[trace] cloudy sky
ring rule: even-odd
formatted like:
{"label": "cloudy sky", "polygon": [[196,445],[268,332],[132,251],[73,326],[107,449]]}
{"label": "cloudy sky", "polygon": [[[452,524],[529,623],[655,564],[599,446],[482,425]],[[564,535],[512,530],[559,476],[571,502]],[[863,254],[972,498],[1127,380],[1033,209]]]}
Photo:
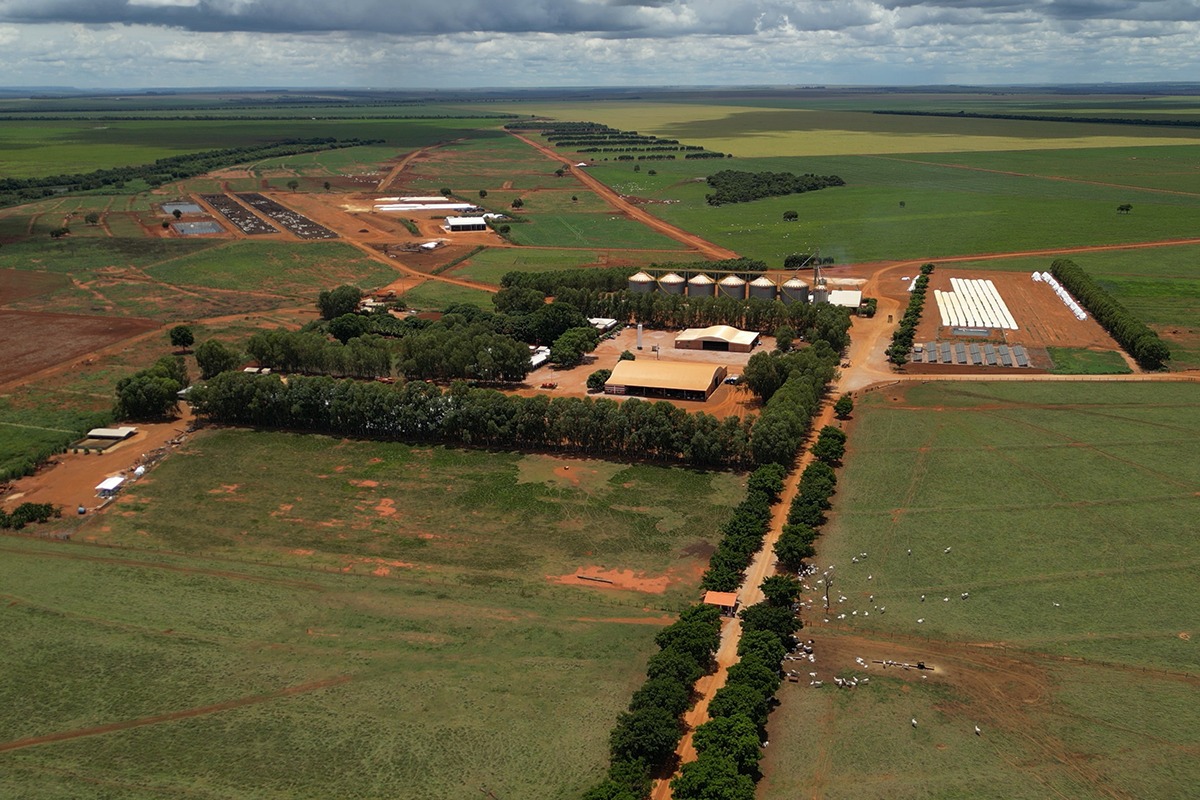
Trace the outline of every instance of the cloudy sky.
{"label": "cloudy sky", "polygon": [[432,88],[608,85],[1017,83],[1196,80],[1200,73],[1200,0],[567,0],[0,0],[0,85],[102,87],[221,86],[370,87]]}

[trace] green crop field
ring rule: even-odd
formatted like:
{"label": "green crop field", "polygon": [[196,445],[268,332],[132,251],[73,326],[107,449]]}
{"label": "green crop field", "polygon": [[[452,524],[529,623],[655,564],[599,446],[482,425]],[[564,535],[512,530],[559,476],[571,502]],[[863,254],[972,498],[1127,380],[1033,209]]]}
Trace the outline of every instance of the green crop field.
{"label": "green crop field", "polygon": [[607,213],[558,213],[531,216],[529,223],[513,225],[510,236],[519,244],[552,247],[576,247],[591,248],[608,246],[627,249],[684,250],[685,245],[624,216]]}
{"label": "green crop field", "polygon": [[[1139,189],[1099,185],[1090,181],[1061,181],[1050,175],[1018,175],[922,162],[912,158],[851,156],[831,158],[738,159],[724,162],[667,162],[656,167],[657,176],[635,173],[626,165],[600,164],[592,173],[620,192],[669,202],[645,206],[653,214],[738,252],[779,267],[787,254],[815,246],[841,263],[913,259],[1153,241],[1196,236],[1193,221],[1200,210],[1200,195],[1171,194],[1153,188]],[[704,198],[711,190],[702,179],[718,169],[829,174],[841,176],[848,185],[810,193],[714,207],[707,205]],[[1087,151],[1097,153],[1094,168],[1099,174],[1110,161],[1108,151]],[[798,222],[784,223],[781,216],[790,209],[800,214]],[[1120,215],[1115,209],[1124,202],[1134,205],[1134,214]]]}
{"label": "green crop field", "polygon": [[[715,538],[717,524],[743,490],[736,476],[588,461],[336,441],[319,437],[220,430],[200,437],[141,482],[107,515],[80,529],[75,536],[136,549],[0,541],[4,593],[2,721],[5,742],[140,721],[135,727],[0,753],[0,793],[11,796],[76,797],[99,786],[114,799],[185,795],[324,797],[462,798],[486,786],[501,797],[576,798],[606,765],[608,730],[637,684],[661,619],[694,592],[702,557],[685,555]],[[679,576],[663,596],[559,585],[546,579],[587,565]],[[649,499],[670,495],[670,507]]]}
{"label": "green crop field", "polygon": [[[741,157],[755,157],[903,153],[931,153],[1113,147],[1148,144],[1161,145],[1197,143],[1200,130],[1072,123],[938,117],[878,115],[863,111],[820,108],[817,100],[811,108],[752,108],[708,102],[686,103],[625,101],[621,102],[514,104],[512,110],[519,113],[537,113],[562,121],[585,120],[664,137]],[[858,99],[853,107],[888,108],[890,104]]]}
{"label": "green crop field", "polygon": [[[883,389],[863,396],[850,429],[850,446],[830,521],[819,544],[821,563],[837,565],[830,630],[817,618],[813,636],[882,654],[891,646],[949,662],[919,687],[871,666],[872,683],[847,693],[792,684],[772,724],[771,766],[763,798],[784,798],[822,780],[826,797],[1040,797],[1059,792],[1076,797],[1108,796],[1109,784],[1134,797],[1185,797],[1200,778],[1195,760],[1179,763],[1176,754],[1200,743],[1200,712],[1185,698],[1196,690],[1195,620],[1200,618],[1200,599],[1191,588],[1200,558],[1193,524],[1200,481],[1200,387],[1187,383],[1023,383],[933,384]],[[819,599],[807,616],[825,618]],[[1037,702],[1020,700],[1023,692],[1037,692]],[[1022,684],[1004,701],[1010,681]]]}
{"label": "green crop field", "polygon": [[478,130],[481,121],[465,119],[403,120],[369,119],[289,119],[283,132],[279,120],[189,120],[7,121],[0,131],[0,173],[14,177],[33,177],[84,172],[106,168],[150,163],[159,158],[212,149],[259,145],[287,138],[313,138],[318,137],[383,139],[388,147],[411,149],[442,141],[487,134]]}

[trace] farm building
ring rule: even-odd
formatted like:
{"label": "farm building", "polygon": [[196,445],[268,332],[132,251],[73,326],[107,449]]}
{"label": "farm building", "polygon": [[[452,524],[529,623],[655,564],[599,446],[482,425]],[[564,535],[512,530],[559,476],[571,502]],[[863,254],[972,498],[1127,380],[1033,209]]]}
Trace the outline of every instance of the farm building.
{"label": "farm building", "polygon": [[446,228],[452,232],[481,231],[487,230],[487,221],[482,217],[448,217],[446,219]]}
{"label": "farm building", "polygon": [[759,341],[760,333],[744,331],[725,325],[716,325],[705,328],[686,329],[676,336],[674,345],[676,349],[709,350],[736,352],[750,352]]}
{"label": "farm building", "polygon": [[114,497],[126,481],[125,477],[117,476],[107,478],[95,487],[96,495],[103,498]]}
{"label": "farm building", "polygon": [[862,303],[862,292],[858,290],[849,290],[835,289],[829,291],[828,298],[828,302],[832,305],[855,309],[859,308]]}
{"label": "farm building", "polygon": [[727,371],[724,366],[711,364],[649,360],[626,360],[617,363],[605,385],[605,393],[610,394],[646,396],[690,400],[707,400],[724,379]]}
{"label": "farm building", "polygon": [[731,617],[735,615],[739,605],[739,601],[736,592],[725,592],[707,591],[704,596],[702,603],[717,606],[721,611],[722,615]]}
{"label": "farm building", "polygon": [[133,435],[138,431],[136,427],[123,426],[116,428],[96,428],[89,431],[86,438],[96,439],[123,440]]}

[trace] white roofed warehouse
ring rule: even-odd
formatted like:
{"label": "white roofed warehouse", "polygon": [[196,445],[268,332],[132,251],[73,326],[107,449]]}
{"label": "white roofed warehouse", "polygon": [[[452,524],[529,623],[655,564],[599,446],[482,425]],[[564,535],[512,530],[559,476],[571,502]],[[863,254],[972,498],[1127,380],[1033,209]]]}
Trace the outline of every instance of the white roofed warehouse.
{"label": "white roofed warehouse", "polygon": [[676,349],[705,350],[732,352],[749,352],[759,343],[760,333],[742,330],[726,325],[715,325],[705,328],[686,329],[677,335],[674,345]]}
{"label": "white roofed warehouse", "polygon": [[620,361],[616,364],[603,390],[608,394],[704,401],[720,386],[727,373],[726,366],[700,363],[640,359]]}
{"label": "white roofed warehouse", "polygon": [[452,232],[479,231],[487,231],[487,221],[482,217],[462,217],[448,216],[446,219],[446,228]]}

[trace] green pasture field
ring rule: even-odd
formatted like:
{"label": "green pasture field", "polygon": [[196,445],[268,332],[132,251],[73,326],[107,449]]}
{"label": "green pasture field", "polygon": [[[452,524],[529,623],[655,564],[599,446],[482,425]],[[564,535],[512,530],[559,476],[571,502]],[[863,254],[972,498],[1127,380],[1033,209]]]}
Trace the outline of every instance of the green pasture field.
{"label": "green pasture field", "polygon": [[592,248],[605,246],[626,249],[685,250],[685,245],[624,216],[611,213],[580,214],[576,213],[531,215],[529,223],[512,225],[510,236],[518,244],[549,247],[573,247]]}
{"label": "green pasture field", "polygon": [[[1171,367],[1177,369],[1200,367],[1200,278],[1194,268],[1200,255],[1200,245],[1179,245],[1152,248],[1118,249],[1065,255],[1088,271],[1127,308],[1140,319],[1155,328],[1167,342],[1172,352]],[[949,269],[991,269],[1021,271],[1048,270],[1056,255],[1020,258],[954,262],[943,266]]]}
{"label": "green pasture field", "polygon": [[31,461],[36,462],[49,455],[60,450],[79,438],[90,428],[110,423],[111,400],[76,394],[51,393],[31,388],[22,388],[10,392],[0,399],[0,476],[8,476],[25,471],[25,466]]}
{"label": "green pasture field", "polygon": [[252,164],[251,171],[258,177],[281,171],[288,171],[298,176],[320,179],[357,174],[378,172],[384,162],[397,156],[397,148],[377,145],[354,147],[261,160]]}
{"label": "green pasture field", "polygon": [[[1155,241],[1195,236],[1194,218],[1200,210],[1200,197],[1103,185],[923,163],[906,157],[844,157],[836,158],[742,159],[720,162],[668,162],[656,168],[657,176],[634,172],[626,165],[600,164],[592,173],[620,192],[673,202],[645,206],[657,216],[738,252],[778,267],[788,253],[816,246],[841,263],[950,257],[963,255]],[[703,178],[720,169],[841,175],[848,185],[804,194],[712,207],[704,201],[710,190]],[[783,223],[782,214],[793,209],[800,215],[796,223]],[[1105,151],[1098,151],[1097,172],[1110,160]],[[1133,203],[1133,214],[1117,214],[1118,205]]]}
{"label": "green pasture field", "polygon": [[338,243],[297,243],[236,241],[181,258],[158,264],[147,271],[154,277],[174,285],[233,290],[251,290],[293,297],[314,297],[318,290],[349,282],[368,290],[395,279],[395,272],[349,245]]}
{"label": "green pasture field", "polygon": [[451,270],[448,274],[498,286],[503,275],[509,272],[532,272],[576,268],[596,268],[624,266],[646,266],[659,262],[702,260],[701,256],[688,253],[668,253],[627,250],[592,250],[537,248],[488,248]]}
{"label": "green pasture field", "polygon": [[[922,640],[959,645],[965,659],[991,652],[1022,662],[1019,670],[1040,676],[1045,695],[1035,704],[997,704],[969,693],[949,679],[919,684],[891,680],[873,664],[869,689],[813,691],[805,682],[787,687],[772,726],[771,767],[762,798],[786,798],[823,774],[827,797],[1040,797],[1060,791],[1074,797],[1106,796],[1106,782],[1136,797],[1184,797],[1200,778],[1200,769],[1177,762],[1175,752],[1200,742],[1200,716],[1181,675],[1196,672],[1195,623],[1200,611],[1193,578],[1200,559],[1193,525],[1200,474],[1199,387],[1185,383],[1021,383],[922,384],[887,388],[862,396],[850,427],[850,445],[830,519],[818,544],[820,563],[836,565],[835,614],[847,614],[820,636],[852,635],[870,639],[884,652],[891,638],[920,650]],[[832,756],[818,766],[813,743],[822,739]],[[1087,770],[1062,769],[1086,754]],[[807,616],[824,617],[819,600]]]}
{"label": "green pasture field", "polygon": [[428,157],[411,162],[402,177],[409,189],[438,191],[442,188],[451,188],[458,196],[471,200],[478,199],[478,190],[531,190],[541,188],[558,188],[568,183],[578,185],[571,177],[558,178],[554,173],[561,165],[513,137],[496,130],[480,131],[477,137],[449,143],[433,150]]}
{"label": "green pasture field", "polygon": [[26,269],[79,275],[110,267],[118,268],[127,267],[148,268],[158,263],[191,255],[213,247],[220,243],[209,240],[163,239],[132,239],[118,238],[83,241],[69,236],[58,240],[33,239],[7,244],[0,251],[0,268]]}
{"label": "green pasture field", "polygon": [[512,104],[517,113],[535,113],[566,121],[585,120],[664,137],[741,157],[753,157],[993,151],[1187,144],[1200,142],[1200,129],[937,117],[879,115],[861,111],[814,108],[753,108],[715,103],[618,102]]}
{"label": "green pasture field", "polygon": [[[75,530],[75,542],[94,541],[117,548],[0,540],[4,592],[2,722],[6,742],[252,698],[244,707],[0,754],[0,792],[16,796],[79,796],[83,780],[100,783],[114,799],[198,793],[224,796],[461,798],[485,785],[502,797],[577,798],[607,765],[607,733],[639,681],[662,619],[691,598],[717,525],[744,489],[739,476],[593,461],[334,440],[323,437],[227,430],[203,433],[130,490],[110,512]],[[678,576],[679,582],[662,595],[558,585],[547,579],[589,566]],[[332,684],[273,699],[262,696],[318,681]]]}
{"label": "green pasture field", "polygon": [[414,148],[465,137],[484,136],[504,136],[498,132],[480,131],[479,119],[391,120],[369,119],[289,119],[284,131],[277,120],[184,120],[8,121],[0,129],[0,173],[16,178],[89,172],[99,169],[149,163],[154,160],[198,151],[265,144],[284,138],[309,138],[320,137],[382,139],[391,148]]}
{"label": "green pasture field", "polygon": [[1054,366],[1051,372],[1055,374],[1127,374],[1133,372],[1120,353],[1113,351],[1101,351],[1077,348],[1047,348]]}
{"label": "green pasture field", "polygon": [[440,310],[452,304],[467,303],[488,310],[495,310],[491,299],[493,294],[485,290],[468,287],[435,280],[429,280],[404,293],[401,298],[410,308],[425,310]]}

